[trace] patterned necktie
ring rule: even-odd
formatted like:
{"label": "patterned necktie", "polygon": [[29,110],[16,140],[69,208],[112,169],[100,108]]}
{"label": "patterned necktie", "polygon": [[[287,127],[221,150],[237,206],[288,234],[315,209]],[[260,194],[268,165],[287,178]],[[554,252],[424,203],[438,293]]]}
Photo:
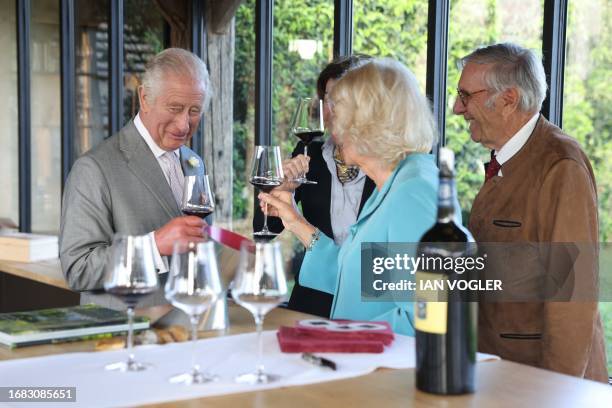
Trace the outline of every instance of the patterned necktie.
{"label": "patterned necktie", "polygon": [[174,197],[180,209],[182,203],[184,176],[180,164],[180,162],[177,156],[174,152],[167,152],[162,155],[164,161],[166,165],[166,174],[168,178],[168,182],[171,189]]}
{"label": "patterned necktie", "polygon": [[342,185],[353,180],[358,176],[359,170],[358,166],[350,166],[345,164],[342,159],[338,148],[334,147],[334,161],[336,165],[337,176]]}
{"label": "patterned necktie", "polygon": [[485,164],[485,171],[486,169],[485,178],[485,183],[494,176],[498,174],[498,173],[501,168],[501,166],[497,160],[495,155],[493,151],[491,151],[491,160],[489,163]]}

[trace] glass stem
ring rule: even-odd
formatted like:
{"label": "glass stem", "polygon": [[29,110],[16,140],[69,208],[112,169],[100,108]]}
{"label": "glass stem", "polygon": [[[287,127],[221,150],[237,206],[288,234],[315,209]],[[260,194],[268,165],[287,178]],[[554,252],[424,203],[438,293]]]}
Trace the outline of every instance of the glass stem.
{"label": "glass stem", "polygon": [[[308,157],[308,144],[305,144],[304,147],[304,156],[307,157]],[[302,180],[306,181],[306,173],[303,173],[302,176]]]}
{"label": "glass stem", "polygon": [[196,342],[198,337],[197,332],[197,328],[199,321],[199,316],[192,315],[190,319],[191,325],[192,352],[192,369],[195,376],[199,371],[199,366],[196,362]]}
{"label": "glass stem", "polygon": [[265,209],[264,210],[264,222],[263,226],[262,231],[267,232],[268,232],[267,218],[268,220],[267,212],[268,206],[266,202],[264,205]]}
{"label": "glass stem", "polygon": [[256,328],[257,332],[258,352],[257,361],[256,372],[259,376],[264,373],[263,357],[263,338],[262,333],[264,316],[260,314],[256,314],[255,317]]}
{"label": "glass stem", "polygon": [[128,360],[127,364],[128,368],[135,364],[135,359],[133,351],[133,326],[134,310],[133,306],[128,306],[127,310],[128,322],[128,332],[126,345],[128,356]]}

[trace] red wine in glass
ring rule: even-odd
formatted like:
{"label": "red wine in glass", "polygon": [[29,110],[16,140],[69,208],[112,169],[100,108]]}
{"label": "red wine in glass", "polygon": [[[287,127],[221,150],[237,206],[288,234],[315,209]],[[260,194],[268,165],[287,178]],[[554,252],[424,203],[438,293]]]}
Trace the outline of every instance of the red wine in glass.
{"label": "red wine in glass", "polygon": [[156,290],[153,288],[144,288],[140,289],[132,287],[126,287],[116,286],[111,288],[107,289],[107,293],[108,293],[124,302],[128,307],[134,308],[140,300],[147,296]]}
{"label": "red wine in glass", "polygon": [[104,287],[105,291],[126,303],[127,307],[128,323],[127,347],[128,361],[108,364],[106,370],[139,371],[146,369],[149,365],[135,360],[132,350],[133,340],[133,325],[134,309],[139,300],[157,290],[158,282],[152,238],[148,235],[140,236],[119,236],[114,237],[110,252],[110,256],[106,264],[106,275],[104,281]]}
{"label": "red wine in glass", "polygon": [[[268,193],[273,189],[281,185],[284,178],[280,150],[280,146],[256,146],[253,155],[252,167],[249,182],[263,192]],[[266,237],[273,237],[278,235],[268,229],[267,222],[267,203],[264,213],[264,223],[262,229],[254,233],[255,238]]]}
{"label": "red wine in glass", "polygon": [[[270,179],[263,177],[254,177],[250,179],[250,183],[257,188],[262,191],[266,193],[270,193],[274,188],[280,186],[282,183],[282,181],[275,179]],[[278,234],[266,230],[262,230],[254,234],[254,240],[257,242],[268,242],[275,238]]]}
{"label": "red wine in glass", "polygon": [[297,132],[296,131],[295,136],[301,139],[305,145],[308,145],[317,137],[323,136],[324,132],[322,131],[306,131],[304,132]]}
{"label": "red wine in glass", "polygon": [[272,189],[273,189],[281,185],[283,181],[276,179],[271,179],[263,177],[253,177],[249,180],[251,184],[260,190],[266,193],[270,193]]}
{"label": "red wine in glass", "polygon": [[211,214],[214,210],[215,206],[213,195],[210,186],[208,175],[204,174],[198,175],[190,175],[185,177],[183,192],[183,198],[181,208],[182,214],[204,218]]}
{"label": "red wine in glass", "polygon": [[182,209],[182,213],[187,216],[196,216],[201,218],[204,219],[214,211],[214,209],[209,207],[208,208],[204,207],[206,208],[184,208]]}
{"label": "red wine in glass", "polygon": [[[317,98],[301,98],[299,101],[291,123],[291,132],[304,143],[304,155],[308,157],[308,147],[314,138],[324,135],[323,116],[323,109],[322,100]],[[317,184],[316,181],[308,180],[305,174],[292,181],[301,184]]]}

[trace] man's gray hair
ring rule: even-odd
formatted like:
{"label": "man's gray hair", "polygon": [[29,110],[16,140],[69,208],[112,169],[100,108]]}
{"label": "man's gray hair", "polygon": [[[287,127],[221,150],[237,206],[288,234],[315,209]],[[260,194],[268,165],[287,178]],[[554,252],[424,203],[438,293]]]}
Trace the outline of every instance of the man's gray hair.
{"label": "man's gray hair", "polygon": [[526,112],[539,111],[546,96],[547,84],[543,64],[533,51],[511,43],[500,43],[477,49],[460,60],[460,67],[463,68],[467,63],[484,64],[493,64],[492,68],[485,73],[484,80],[486,86],[497,94],[511,88],[517,88],[519,92],[519,110]]}
{"label": "man's gray hair", "polygon": [[142,85],[146,93],[149,97],[150,104],[159,96],[159,91],[164,80],[163,75],[172,74],[190,77],[195,81],[201,82],[204,90],[203,112],[210,100],[212,92],[208,71],[206,65],[198,56],[187,50],[179,48],[168,48],[159,53],[148,62],[143,77]]}

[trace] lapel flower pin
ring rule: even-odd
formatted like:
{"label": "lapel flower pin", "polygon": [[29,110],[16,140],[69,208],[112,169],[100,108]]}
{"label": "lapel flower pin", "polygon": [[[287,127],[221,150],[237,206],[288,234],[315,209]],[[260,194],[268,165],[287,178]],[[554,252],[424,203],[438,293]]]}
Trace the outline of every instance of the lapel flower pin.
{"label": "lapel flower pin", "polygon": [[200,162],[198,158],[194,156],[193,156],[188,159],[189,166],[196,168],[200,166]]}

